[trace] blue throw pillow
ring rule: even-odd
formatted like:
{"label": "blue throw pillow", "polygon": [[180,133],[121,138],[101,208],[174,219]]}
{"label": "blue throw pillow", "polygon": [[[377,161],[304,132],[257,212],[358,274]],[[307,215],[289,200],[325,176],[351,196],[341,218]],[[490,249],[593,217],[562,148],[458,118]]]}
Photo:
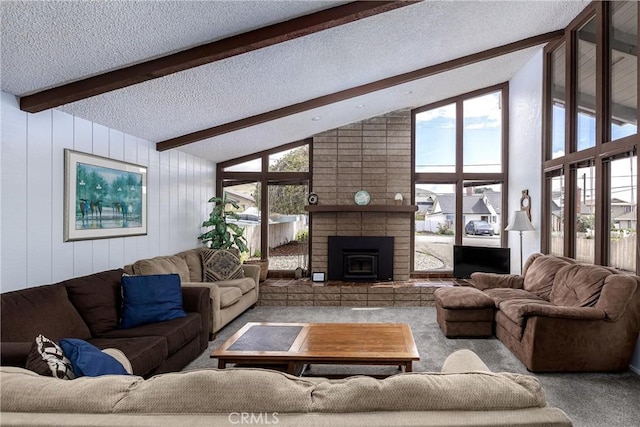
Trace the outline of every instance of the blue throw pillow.
{"label": "blue throw pillow", "polygon": [[120,327],[125,329],[151,323],[155,323],[188,316],[183,308],[181,283],[179,274],[168,274],[164,275],[122,276],[123,309]]}
{"label": "blue throw pillow", "polygon": [[123,365],[113,357],[103,352],[98,348],[83,340],[72,338],[60,340],[59,344],[65,355],[70,361],[76,377],[85,376],[94,377],[104,375],[129,375]]}

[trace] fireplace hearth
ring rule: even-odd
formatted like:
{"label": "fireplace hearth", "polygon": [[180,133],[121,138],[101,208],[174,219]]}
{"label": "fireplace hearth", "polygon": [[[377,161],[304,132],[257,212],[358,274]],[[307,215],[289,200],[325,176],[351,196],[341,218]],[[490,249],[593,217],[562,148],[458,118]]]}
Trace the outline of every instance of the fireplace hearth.
{"label": "fireplace hearth", "polygon": [[328,236],[328,280],[360,281],[369,281],[376,280],[383,281],[393,281],[393,261],[394,237]]}

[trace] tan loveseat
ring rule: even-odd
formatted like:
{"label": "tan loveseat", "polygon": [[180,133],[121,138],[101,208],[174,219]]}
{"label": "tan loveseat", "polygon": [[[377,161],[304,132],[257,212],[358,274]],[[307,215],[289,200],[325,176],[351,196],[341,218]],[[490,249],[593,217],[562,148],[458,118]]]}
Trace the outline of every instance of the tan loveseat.
{"label": "tan loveseat", "polygon": [[133,426],[227,426],[246,424],[289,426],[462,426],[570,426],[571,422],[562,410],[548,406],[539,380],[527,375],[491,372],[474,352],[461,350],[449,355],[440,373],[403,373],[381,380],[363,376],[334,380],[299,378],[272,370],[232,368],[223,370],[207,369],[158,375],[147,380],[136,376],[107,376],[66,381],[38,375],[24,369],[4,367],[0,369],[2,425],[41,426],[83,425],[106,426],[122,425]]}
{"label": "tan loveseat", "polygon": [[191,287],[206,287],[210,288],[211,304],[210,332],[212,336],[223,327],[243,312],[257,303],[259,294],[259,281],[260,267],[256,265],[243,265],[245,278],[212,282],[205,282],[203,272],[201,253],[204,248],[196,248],[169,256],[161,256],[149,259],[142,259],[124,267],[125,273],[137,275],[164,274],[175,273],[180,275],[182,286]]}
{"label": "tan loveseat", "polygon": [[628,369],[640,330],[640,277],[633,275],[625,274],[608,267],[579,263],[572,259],[537,253],[530,256],[524,266],[522,275],[502,275],[487,273],[472,273],[470,283],[492,299],[495,305],[495,334],[532,372],[564,371],[623,371]]}

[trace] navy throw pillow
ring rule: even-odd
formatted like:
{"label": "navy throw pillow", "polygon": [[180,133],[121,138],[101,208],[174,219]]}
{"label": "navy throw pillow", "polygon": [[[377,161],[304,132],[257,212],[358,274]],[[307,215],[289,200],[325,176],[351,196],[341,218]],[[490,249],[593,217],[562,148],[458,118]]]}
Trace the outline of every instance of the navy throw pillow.
{"label": "navy throw pillow", "polygon": [[76,377],[85,376],[94,377],[104,375],[129,375],[121,363],[113,357],[103,352],[98,348],[83,340],[72,338],[60,340],[59,344],[65,355],[70,361]]}
{"label": "navy throw pillow", "polygon": [[120,328],[127,329],[142,325],[170,320],[188,316],[183,308],[182,293],[180,278],[179,274],[167,274],[163,275],[122,276],[123,311]]}

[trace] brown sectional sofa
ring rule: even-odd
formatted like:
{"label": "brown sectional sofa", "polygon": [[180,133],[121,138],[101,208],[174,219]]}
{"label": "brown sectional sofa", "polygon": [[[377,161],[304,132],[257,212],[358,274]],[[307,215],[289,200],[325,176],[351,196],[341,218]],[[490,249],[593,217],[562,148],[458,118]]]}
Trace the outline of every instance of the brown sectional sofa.
{"label": "brown sectional sofa", "polygon": [[205,282],[203,272],[201,253],[205,248],[197,248],[184,251],[171,256],[161,256],[148,259],[139,260],[132,264],[124,266],[124,270],[129,274],[137,275],[164,274],[174,273],[180,275],[183,287],[207,287],[210,291],[210,300],[209,333],[213,336],[218,331],[246,310],[257,303],[259,294],[259,282],[260,266],[243,264],[244,278],[212,282]]}
{"label": "brown sectional sofa", "polygon": [[442,426],[571,426],[571,421],[562,410],[548,406],[539,380],[527,375],[491,372],[474,352],[461,350],[449,355],[439,373],[403,373],[381,380],[361,375],[337,381],[318,378],[299,378],[275,371],[249,368],[205,369],[158,375],[146,380],[135,376],[84,377],[70,381],[40,376],[24,369],[0,367],[2,424],[28,426],[98,425],[157,426],[231,426],[241,424],[263,424],[283,426]]}
{"label": "brown sectional sofa", "polygon": [[85,340],[102,349],[113,348],[121,350],[131,363],[134,374],[147,377],[155,374],[180,370],[204,351],[208,342],[208,322],[210,310],[209,291],[205,288],[182,288],[183,307],[188,316],[167,321],[139,326],[129,329],[118,329],[122,304],[121,285],[122,269],[115,269],[68,280],[56,284],[33,287],[1,294],[1,338],[0,353],[2,365],[24,367],[32,345],[37,335],[41,334],[55,341],[65,338],[77,338]]}
{"label": "brown sectional sofa", "polygon": [[439,289],[435,293],[440,326],[443,330],[468,331],[462,323],[456,324],[459,319],[476,317],[481,307],[474,305],[476,300],[489,297],[495,305],[495,335],[533,372],[572,371],[623,371],[628,369],[640,330],[640,277],[622,273],[612,268],[579,263],[572,259],[537,253],[530,256],[524,266],[522,275],[503,275],[488,273],[472,273],[470,282],[474,288],[459,288]]}

